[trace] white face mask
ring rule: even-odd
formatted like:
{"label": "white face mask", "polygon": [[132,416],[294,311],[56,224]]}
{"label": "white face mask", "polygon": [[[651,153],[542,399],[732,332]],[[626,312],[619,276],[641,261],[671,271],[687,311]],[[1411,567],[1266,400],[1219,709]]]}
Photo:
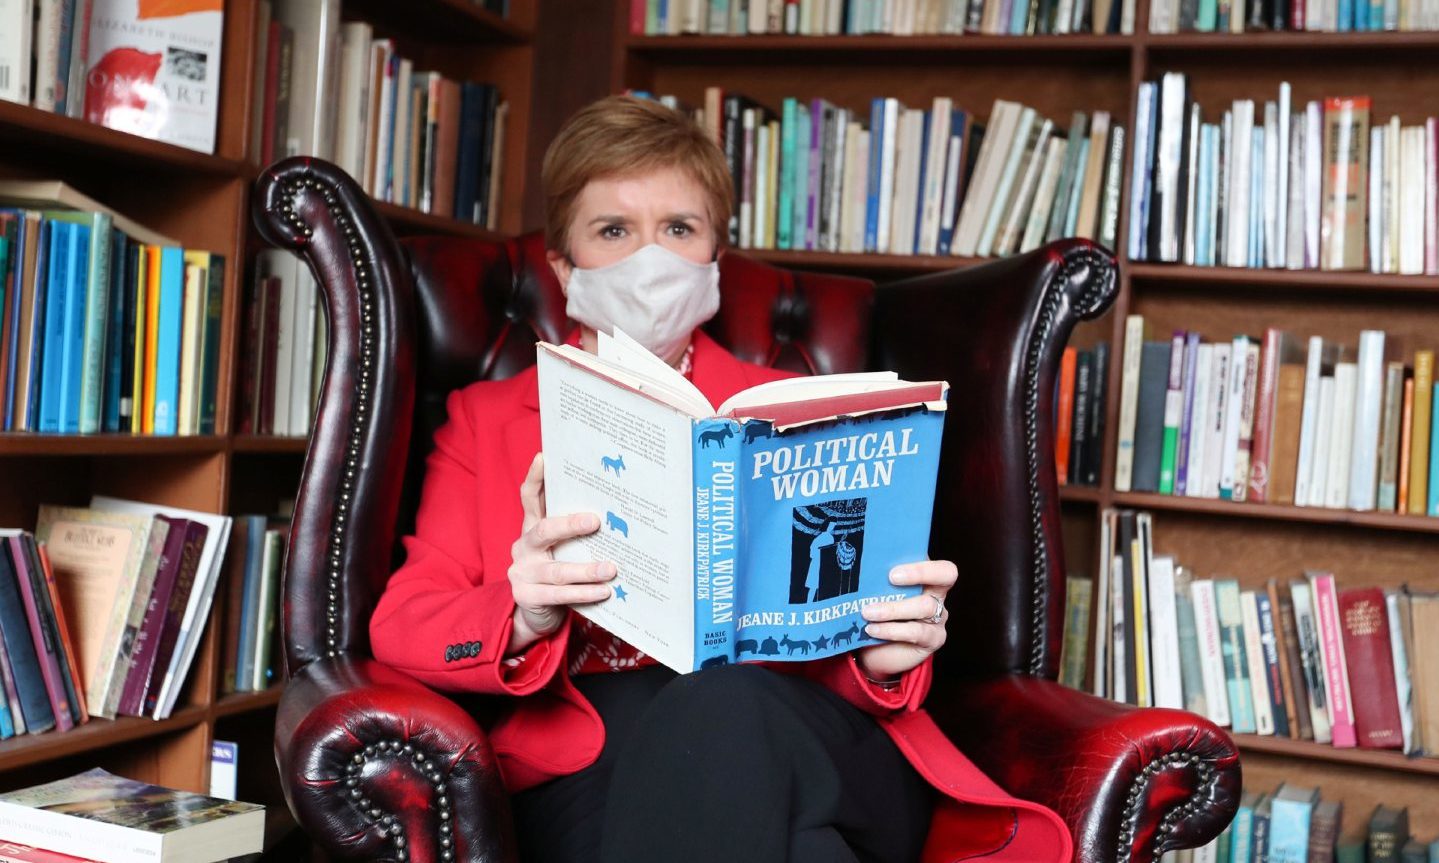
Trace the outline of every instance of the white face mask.
{"label": "white face mask", "polygon": [[659,357],[667,359],[688,341],[693,330],[714,316],[719,306],[719,270],[717,262],[695,263],[656,244],[649,244],[620,261],[604,267],[589,269],[573,268],[568,281],[566,313],[573,321],[610,335],[616,325]]}

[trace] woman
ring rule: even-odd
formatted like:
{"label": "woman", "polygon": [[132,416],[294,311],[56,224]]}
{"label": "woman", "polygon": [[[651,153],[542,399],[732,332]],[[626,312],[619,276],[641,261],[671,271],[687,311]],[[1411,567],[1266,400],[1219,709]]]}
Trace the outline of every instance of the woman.
{"label": "woman", "polygon": [[[923,586],[918,597],[866,606],[867,633],[883,643],[837,657],[806,663],[732,666],[679,677],[569,610],[571,605],[607,599],[617,570],[613,562],[559,563],[550,554],[555,544],[599,529],[595,513],[546,513],[535,369],[506,380],[476,384],[452,395],[429,461],[415,535],[406,538],[407,561],[392,577],[370,624],[375,656],[437,688],[514,696],[488,731],[504,781],[512,793],[523,859],[629,861],[914,861],[929,835],[932,851],[958,836],[966,853],[1023,852],[1011,860],[1067,857],[1068,835],[1051,812],[1006,798],[950,747],[919,708],[930,683],[930,656],[945,642],[945,599],[957,572],[947,561],[917,561],[892,571],[892,583]],[[695,123],[653,102],[618,96],[593,104],[572,118],[547,151],[543,166],[548,260],[566,295],[568,316],[580,324],[570,341],[594,352],[598,332],[619,326],[687,376],[713,402],[784,374],[738,361],[697,329],[718,309],[718,264],[731,207],[731,182],[722,152]],[[932,832],[933,785],[960,802],[940,807],[951,821]]]}

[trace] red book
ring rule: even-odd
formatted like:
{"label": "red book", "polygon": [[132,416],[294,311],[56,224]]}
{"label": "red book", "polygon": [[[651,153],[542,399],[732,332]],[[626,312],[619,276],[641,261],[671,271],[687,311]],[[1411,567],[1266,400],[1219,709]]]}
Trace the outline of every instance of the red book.
{"label": "red book", "polygon": [[89,858],[81,858],[36,848],[31,846],[7,841],[0,840],[0,863],[97,863]]}
{"label": "red book", "polygon": [[1073,346],[1065,348],[1062,357],[1057,402],[1056,431],[1056,467],[1059,486],[1067,485],[1073,425],[1073,406],[1077,359],[1077,351]]}
{"label": "red book", "polygon": [[37,593],[37,584],[43,583],[43,577],[37,582],[31,560],[24,546],[24,535],[16,534],[8,537],[12,560],[46,691],[59,731],[69,731],[74,725],[60,666],[60,653],[55,634],[43,616]]}
{"label": "red book", "polygon": [[[155,582],[144,613],[141,626],[137,633],[133,662],[126,676],[118,712],[128,715],[140,715],[146,693],[157,670],[157,659],[172,594],[176,592],[187,549],[191,544],[192,529],[199,527],[199,544],[203,544],[206,526],[188,520],[158,515],[154,518],[166,521],[170,528],[156,573]],[[157,672],[162,681],[166,669],[162,666]]]}
{"label": "red book", "polygon": [[1339,616],[1349,677],[1358,746],[1368,748],[1400,749],[1403,741],[1392,657],[1392,650],[1385,598],[1381,589],[1373,587],[1342,590],[1338,595]]}
{"label": "red book", "polygon": [[37,551],[51,603],[54,610],[59,639],[63,649],[66,662],[65,670],[68,674],[72,684],[70,688],[75,698],[75,709],[74,714],[77,724],[83,724],[88,721],[88,710],[85,700],[83,679],[77,666],[75,643],[71,637],[64,608],[59,596],[53,569],[44,544],[37,544]]}
{"label": "red book", "polygon": [[646,0],[630,0],[630,10],[629,25],[631,33],[637,35],[645,35],[646,23],[647,4]]}

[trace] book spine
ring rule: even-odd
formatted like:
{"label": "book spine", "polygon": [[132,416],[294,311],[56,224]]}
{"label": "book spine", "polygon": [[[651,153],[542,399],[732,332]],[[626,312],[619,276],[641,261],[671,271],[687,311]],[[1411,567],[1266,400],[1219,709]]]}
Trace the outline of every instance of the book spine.
{"label": "book spine", "polygon": [[199,412],[199,434],[214,434],[216,426],[217,404],[219,385],[219,357],[224,284],[224,258],[218,255],[209,255],[209,262],[201,353],[201,382]]}
{"label": "book spine", "polygon": [[1434,353],[1428,349],[1415,352],[1414,361],[1410,471],[1408,490],[1408,513],[1415,515],[1426,514],[1428,498],[1432,396]]}
{"label": "book spine", "polygon": [[112,244],[110,294],[111,299],[106,327],[104,369],[102,430],[108,433],[121,432],[122,415],[121,406],[127,343],[125,336],[128,321],[133,312],[133,293],[125,289],[130,285],[129,266],[131,244],[126,236],[118,231],[112,230]]}
{"label": "book spine", "polygon": [[1186,332],[1177,330],[1172,336],[1167,388],[1164,405],[1162,446],[1158,490],[1162,494],[1174,494],[1180,424],[1183,420],[1184,406],[1183,392],[1184,386]]}
{"label": "book spine", "polygon": [[1376,509],[1376,481],[1384,383],[1384,332],[1379,330],[1363,330],[1360,337],[1353,434],[1348,483],[1348,508],[1362,511]]}
{"label": "book spine", "polygon": [[118,712],[128,715],[140,715],[145,693],[154,669],[160,635],[164,624],[164,615],[181,569],[181,559],[187,541],[187,521],[156,516],[157,521],[163,518],[170,526],[164,549],[157,566],[153,589],[149,596],[140,627],[136,632],[133,659],[125,679],[118,706]]}
{"label": "book spine", "polygon": [[1307,706],[1295,705],[1298,710],[1307,709],[1314,740],[1318,743],[1330,743],[1332,736],[1328,703],[1327,687],[1323,665],[1317,623],[1314,613],[1311,588],[1308,582],[1301,580],[1290,581],[1290,595],[1293,602],[1298,651],[1307,699]]}
{"label": "book spine", "polygon": [[1267,593],[1256,591],[1255,600],[1261,649],[1274,732],[1278,736],[1290,736],[1291,725],[1285,699],[1285,688],[1278,642],[1278,635],[1273,604]]}
{"label": "book spine", "polygon": [[177,647],[184,618],[189,607],[192,593],[197,587],[197,574],[208,528],[197,522],[191,522],[187,528],[174,587],[166,603],[163,626],[160,631],[150,680],[146,684],[142,705],[143,714],[150,715],[154,713]]}
{"label": "book spine", "polygon": [[1376,506],[1380,511],[1396,512],[1398,483],[1400,425],[1404,387],[1404,368],[1401,362],[1392,362],[1386,365],[1382,402],[1382,409],[1379,442]]}
{"label": "book spine", "polygon": [[29,733],[41,733],[55,726],[56,720],[48,699],[39,660],[30,633],[19,585],[19,577],[9,543],[0,543],[0,577],[0,634],[3,638],[13,674],[20,719]]}
{"label": "book spine", "polygon": [[161,250],[158,332],[155,375],[154,433],[158,435],[174,435],[178,433],[178,410],[180,379],[182,317],[184,293],[184,265],[181,248],[164,246]]}
{"label": "book spine", "polygon": [[1259,623],[1256,594],[1252,591],[1241,591],[1240,599],[1245,658],[1247,665],[1247,674],[1254,712],[1256,733],[1267,736],[1275,734],[1275,724],[1266,666],[1265,654]]}
{"label": "book spine", "polygon": [[25,537],[16,535],[8,538],[9,550],[44,686],[57,729],[64,732],[73,727],[73,719],[65,692],[59,661],[59,648],[40,601],[34,568],[25,547]]}
{"label": "book spine", "polygon": [[1260,364],[1254,418],[1254,425],[1250,465],[1248,499],[1262,504],[1268,500],[1271,451],[1275,402],[1278,386],[1281,332],[1272,328],[1265,332]]}
{"label": "book spine", "polygon": [[107,213],[95,212],[90,229],[89,261],[84,312],[78,428],[81,434],[97,433],[101,430],[103,378],[106,350],[107,313],[110,303],[113,231],[111,218]]}
{"label": "book spine", "polygon": [[1286,714],[1290,721],[1291,738],[1312,740],[1314,736],[1309,707],[1309,697],[1303,671],[1300,643],[1293,601],[1289,591],[1271,579],[1268,584],[1271,602],[1276,610],[1278,630],[1280,663],[1282,672]]}
{"label": "book spine", "polygon": [[1117,492],[1127,492],[1131,490],[1134,465],[1135,425],[1137,417],[1140,368],[1144,322],[1142,316],[1130,315],[1126,320],[1120,400],[1119,427],[1114,485]]}
{"label": "book spine", "polygon": [[86,699],[83,689],[83,680],[77,663],[75,642],[71,637],[65,612],[60,600],[52,566],[44,545],[35,545],[33,549],[33,559],[36,566],[37,576],[43,583],[42,598],[52,621],[56,642],[61,653],[61,671],[72,719],[77,726],[88,721]]}
{"label": "book spine", "polygon": [[1231,720],[1225,676],[1221,631],[1218,622],[1214,581],[1207,579],[1193,581],[1190,587],[1194,610],[1205,699],[1208,718],[1220,726],[1229,726]]}
{"label": "book spine", "polygon": [[1186,335],[1183,363],[1181,389],[1181,414],[1178,428],[1174,485],[1172,493],[1178,496],[1188,495],[1189,477],[1189,461],[1192,444],[1191,437],[1191,428],[1195,411],[1196,381],[1200,336],[1198,332],[1191,332]]}
{"label": "book spine", "polygon": [[1232,491],[1233,498],[1237,503],[1247,499],[1249,474],[1251,466],[1255,395],[1257,391],[1260,348],[1257,344],[1249,342],[1243,361],[1243,380],[1239,407],[1240,423],[1235,461],[1234,484]]}
{"label": "book spine", "polygon": [[[739,534],[737,519],[738,509],[736,473],[739,460],[735,454],[752,425],[741,426],[732,420],[715,418],[693,423],[694,524],[695,584],[694,589],[694,670],[738,661],[741,645],[736,642],[735,615],[735,572]],[[731,446],[706,446],[705,433],[724,431],[733,433]]]}
{"label": "book spine", "polygon": [[1216,606],[1222,642],[1222,655],[1231,715],[1232,731],[1239,733],[1255,733],[1256,720],[1245,647],[1243,619],[1238,583],[1233,580],[1220,580],[1215,583]]}
{"label": "book spine", "polygon": [[1352,690],[1357,741],[1362,748],[1400,749],[1403,744],[1402,726],[1394,680],[1393,658],[1385,597],[1378,587],[1341,590],[1337,597],[1344,650],[1350,674],[1349,679]]}
{"label": "book spine", "polygon": [[1332,742],[1335,747],[1351,748],[1357,745],[1356,729],[1353,719],[1352,704],[1333,574],[1324,573],[1312,577],[1311,584],[1320,641],[1320,649],[1329,700]]}

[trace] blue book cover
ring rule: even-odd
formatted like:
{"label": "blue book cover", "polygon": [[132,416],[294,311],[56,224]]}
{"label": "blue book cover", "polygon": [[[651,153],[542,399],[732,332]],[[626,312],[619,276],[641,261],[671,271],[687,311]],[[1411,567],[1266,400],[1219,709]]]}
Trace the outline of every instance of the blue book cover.
{"label": "blue book cover", "polygon": [[48,214],[49,218],[74,224],[81,229],[70,284],[79,292],[69,297],[74,303],[66,313],[75,315],[75,331],[67,335],[66,362],[66,380],[77,386],[77,391],[61,405],[68,412],[61,428],[67,432],[94,433],[101,430],[103,380],[112,283],[115,271],[112,265],[114,233],[109,213],[81,211],[56,211]]}
{"label": "blue book cover", "polygon": [[[1338,0],[1337,5],[1337,32],[1347,32],[1353,30],[1353,10],[1356,0]],[[1357,0],[1362,4],[1364,0]]]}
{"label": "blue book cover", "polygon": [[1276,736],[1281,737],[1290,737],[1290,730],[1284,696],[1284,682],[1280,671],[1278,635],[1275,624],[1275,610],[1266,591],[1260,590],[1255,592],[1256,608],[1260,631],[1260,638],[1268,680],[1268,689]]}
{"label": "blue book cover", "polygon": [[65,285],[66,303],[62,360],[59,429],[62,433],[75,433],[80,431],[81,394],[84,370],[84,343],[87,315],[91,228],[87,225],[71,225],[67,242],[67,271]]}
{"label": "blue book cover", "polygon": [[155,381],[154,434],[173,435],[177,433],[180,358],[184,281],[183,249],[177,247],[161,247],[161,256]]}
{"label": "blue book cover", "polygon": [[897,587],[888,580],[892,567],[926,559],[947,393],[945,383],[810,378],[777,382],[743,391],[715,409],[695,390],[683,397],[661,391],[687,383],[674,372],[656,374],[623,357],[609,365],[603,340],[598,359],[572,348],[539,347],[539,390],[547,504],[550,513],[594,512],[601,522],[598,531],[555,548],[556,559],[575,562],[614,561],[618,569],[610,599],[577,610],[665,665],[681,672],[732,662],[821,659],[876,642],[865,636],[864,605],[918,595],[918,586]]}
{"label": "blue book cover", "polygon": [[1258,801],[1254,792],[1244,792],[1239,806],[1230,826],[1230,859],[1236,863],[1249,863],[1253,858],[1253,830],[1254,810]]}
{"label": "blue book cover", "polygon": [[108,433],[120,432],[120,403],[123,378],[125,334],[127,322],[133,331],[134,292],[127,275],[130,241],[122,232],[114,229],[111,243],[109,307],[107,311],[103,384],[102,430]]}
{"label": "blue book cover", "polygon": [[883,154],[882,130],[884,125],[884,98],[875,98],[871,103],[870,126],[871,130],[865,216],[864,252],[871,253],[876,252],[879,214],[879,194],[880,178]]}
{"label": "blue book cover", "polygon": [[1201,124],[1200,131],[1198,162],[1199,175],[1195,185],[1196,190],[1194,236],[1194,264],[1199,265],[1210,265],[1210,248],[1208,226],[1212,218],[1211,183],[1214,156],[1212,148],[1213,139],[1209,133],[1210,127]]}
{"label": "blue book cover", "polygon": [[782,106],[779,181],[776,222],[776,248],[783,250],[793,249],[791,234],[794,218],[794,184],[797,120],[796,112],[797,100],[791,97],[784,99]]}
{"label": "blue book cover", "polygon": [[50,220],[42,219],[40,224],[36,263],[34,306],[31,317],[30,354],[28,360],[30,367],[28,390],[25,394],[25,404],[20,407],[20,415],[15,422],[16,430],[38,431],[43,375],[43,355],[50,272],[50,252],[53,232]]}
{"label": "blue book cover", "polygon": [[810,171],[810,142],[812,135],[812,120],[809,106],[797,102],[794,157],[793,187],[791,191],[793,202],[792,208],[791,237],[792,249],[811,249],[806,232],[808,217],[808,195]]}
{"label": "blue book cover", "polygon": [[[1427,508],[1428,514],[1432,516],[1439,515],[1439,487],[1436,487],[1436,481],[1439,481],[1439,464],[1436,464],[1436,459],[1439,459],[1439,428],[1431,427],[1430,455],[1429,459],[1430,471]],[[1433,386],[1433,393],[1439,396],[1439,382]]]}
{"label": "blue book cover", "polygon": [[[965,169],[961,156],[965,151],[965,135],[970,132],[965,112],[957,109],[952,112],[950,140],[945,149],[946,159],[944,185],[942,190],[941,221],[937,245],[937,255],[950,255],[957,219]],[[949,171],[951,162],[956,169],[952,177]]]}
{"label": "blue book cover", "polygon": [[1256,725],[1252,688],[1249,678],[1238,583],[1235,579],[1217,579],[1215,583],[1216,607],[1221,639],[1221,652],[1231,712],[1231,729],[1237,733],[1256,733]]}
{"label": "blue book cover", "polygon": [[243,551],[245,556],[241,610],[241,623],[238,639],[237,666],[234,670],[237,691],[249,691],[253,689],[252,685],[255,656],[254,644],[255,616],[260,600],[264,547],[267,521],[264,515],[241,516],[247,521],[246,545]]}
{"label": "blue book cover", "polygon": [[41,348],[41,362],[39,376],[39,412],[36,430],[45,433],[56,433],[60,431],[63,384],[65,333],[67,314],[68,249],[74,225],[46,219],[50,232],[49,243],[44,256],[48,262],[47,278],[42,283],[46,299],[46,311]]}
{"label": "blue book cover", "polygon": [[1311,818],[1314,807],[1318,804],[1319,793],[1316,788],[1300,787],[1285,783],[1277,791],[1271,803],[1268,849],[1269,863],[1307,863]]}
{"label": "blue book cover", "polygon": [[[10,215],[15,221],[16,230],[11,250],[13,278],[10,283],[10,289],[5,298],[9,308],[10,319],[15,322],[13,328],[18,328],[21,311],[21,297],[24,292],[21,282],[21,272],[23,268],[23,259],[31,224],[25,217],[24,211],[15,209],[0,209],[0,214]],[[21,406],[15,404],[15,396],[19,337],[15,337],[9,338],[6,348],[8,355],[6,364],[7,374],[0,384],[3,388],[3,430],[8,431],[15,430],[16,418]]]}

